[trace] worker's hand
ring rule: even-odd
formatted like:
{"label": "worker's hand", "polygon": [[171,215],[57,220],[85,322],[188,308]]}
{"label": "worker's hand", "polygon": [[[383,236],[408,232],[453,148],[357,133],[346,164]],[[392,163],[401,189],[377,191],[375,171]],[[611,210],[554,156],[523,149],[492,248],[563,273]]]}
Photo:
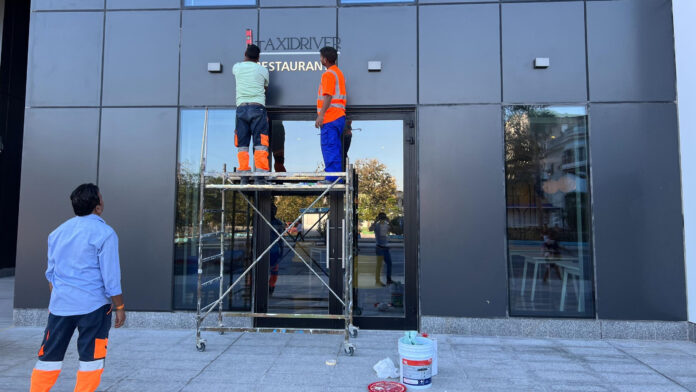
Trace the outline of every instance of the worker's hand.
{"label": "worker's hand", "polygon": [[122,310],[115,310],[116,320],[115,318],[115,323],[114,328],[119,328],[123,326],[126,320],[126,316],[125,309],[120,309]]}
{"label": "worker's hand", "polygon": [[321,128],[324,122],[324,115],[318,115],[315,122],[315,128]]}

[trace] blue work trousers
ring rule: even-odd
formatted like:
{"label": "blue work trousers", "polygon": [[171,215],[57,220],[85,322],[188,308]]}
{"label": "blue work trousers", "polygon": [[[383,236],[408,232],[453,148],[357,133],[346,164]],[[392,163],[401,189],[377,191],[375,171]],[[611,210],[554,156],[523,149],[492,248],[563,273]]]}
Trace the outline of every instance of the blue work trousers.
{"label": "blue work trousers", "polygon": [[[321,148],[326,172],[339,172],[343,171],[342,164],[342,160],[343,156],[341,138],[345,124],[345,115],[331,122],[323,124],[321,128]],[[327,176],[326,180],[334,182],[338,177],[333,176]]]}

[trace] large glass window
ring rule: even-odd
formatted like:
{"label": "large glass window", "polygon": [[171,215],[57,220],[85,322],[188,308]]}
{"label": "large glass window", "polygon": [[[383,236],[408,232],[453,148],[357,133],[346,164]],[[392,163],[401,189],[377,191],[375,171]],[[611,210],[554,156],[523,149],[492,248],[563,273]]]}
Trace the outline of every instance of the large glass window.
{"label": "large glass window", "polygon": [[342,5],[343,4],[354,4],[373,3],[411,3],[415,1],[416,0],[341,0]]}
{"label": "large glass window", "polygon": [[[404,230],[404,125],[402,120],[348,121],[343,138],[344,153],[354,165],[358,174],[358,182],[354,281],[356,314],[364,316],[391,317],[404,317],[404,302],[406,260]],[[270,258],[268,312],[328,313],[329,291],[284,243],[274,248]],[[318,133],[312,121],[271,121],[271,145],[275,171],[302,172],[322,171],[324,167]],[[326,223],[330,214],[328,197],[308,211],[297,225],[289,229],[286,239],[315,269],[325,282],[329,282],[329,271],[326,267]],[[278,195],[273,198],[280,231],[285,228],[314,200],[314,196]]]}
{"label": "large glass window", "polygon": [[505,109],[505,147],[507,226],[510,308],[512,315],[594,317],[591,241],[587,116],[586,107],[545,106],[510,106]]}
{"label": "large glass window", "polygon": [[356,313],[363,316],[390,317],[404,317],[404,297],[406,262],[404,227],[404,125],[402,120],[381,120],[379,121],[355,121],[351,122],[352,138],[348,154],[355,167],[358,177],[357,214],[357,239],[355,261]]}
{"label": "large glass window", "polygon": [[257,4],[257,0],[185,0],[185,6],[254,6]]}
{"label": "large glass window", "polygon": [[[182,110],[178,152],[176,222],[174,243],[175,249],[174,272],[174,309],[195,309],[197,280],[199,207],[199,176],[201,147],[205,110]],[[223,291],[253,262],[253,212],[235,192],[227,192],[225,196],[225,215],[224,240]],[[211,174],[205,180],[210,183],[221,183],[221,174],[224,164],[231,172],[237,161],[234,143],[235,110],[209,110],[207,170]],[[222,231],[221,213],[214,211],[221,209],[222,201],[220,191],[206,191],[204,208],[208,210],[203,231],[212,235],[203,240],[203,257],[220,254],[222,236],[214,234]],[[252,280],[249,274],[234,290],[224,303],[226,309],[250,310]],[[203,305],[213,302],[219,295],[219,281],[203,287]],[[208,281],[220,275],[220,262],[206,262],[203,269],[203,280]]]}

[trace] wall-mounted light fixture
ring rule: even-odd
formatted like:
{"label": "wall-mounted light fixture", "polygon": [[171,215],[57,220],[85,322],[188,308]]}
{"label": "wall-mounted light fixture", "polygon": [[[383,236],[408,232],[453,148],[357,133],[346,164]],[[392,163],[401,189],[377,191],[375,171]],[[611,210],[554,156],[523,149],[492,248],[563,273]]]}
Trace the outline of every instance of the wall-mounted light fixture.
{"label": "wall-mounted light fixture", "polygon": [[539,57],[534,59],[534,68],[539,69],[545,69],[550,67],[550,59],[547,57]]}
{"label": "wall-mounted light fixture", "polygon": [[381,72],[382,68],[382,64],[381,61],[368,61],[368,71],[371,72]]}
{"label": "wall-mounted light fixture", "polygon": [[213,62],[207,64],[207,68],[208,72],[213,73],[218,73],[222,72],[222,64],[219,62]]}

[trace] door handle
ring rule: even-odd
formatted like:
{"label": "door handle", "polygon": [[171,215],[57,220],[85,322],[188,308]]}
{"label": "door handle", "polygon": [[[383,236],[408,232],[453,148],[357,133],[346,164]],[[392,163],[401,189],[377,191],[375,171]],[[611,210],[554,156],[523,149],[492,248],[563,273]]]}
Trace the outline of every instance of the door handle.
{"label": "door handle", "polygon": [[408,144],[413,145],[415,144],[415,138],[413,137],[407,137],[405,140]]}

